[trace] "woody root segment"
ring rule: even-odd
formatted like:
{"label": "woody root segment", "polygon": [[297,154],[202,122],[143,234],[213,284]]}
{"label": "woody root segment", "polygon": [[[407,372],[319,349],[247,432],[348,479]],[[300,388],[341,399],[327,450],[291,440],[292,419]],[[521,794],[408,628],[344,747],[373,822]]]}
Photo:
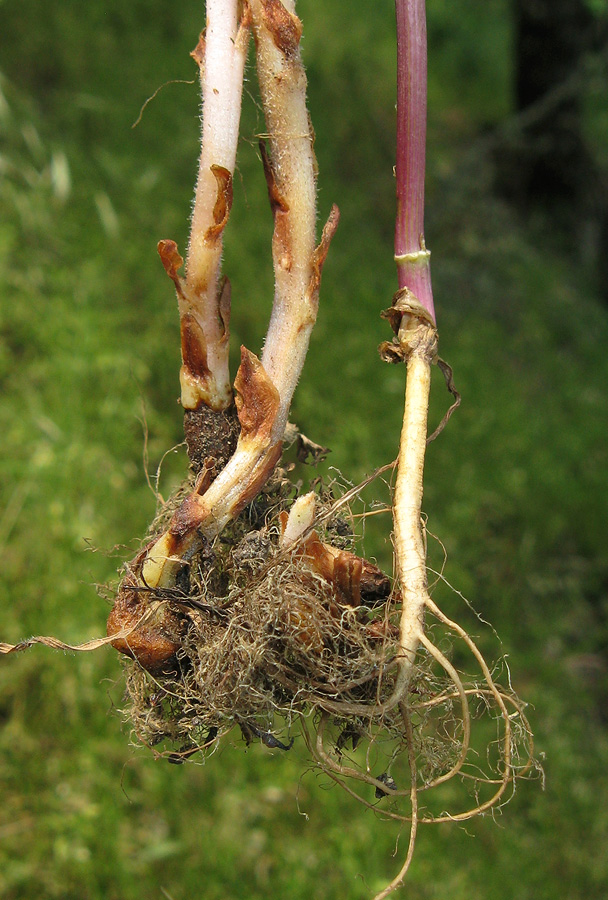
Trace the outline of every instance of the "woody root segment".
{"label": "woody root segment", "polygon": [[[410,288],[406,278],[386,315],[395,336],[380,349],[384,359],[408,366],[404,419],[398,462],[383,469],[394,473],[393,515],[394,579],[358,553],[351,515],[360,489],[341,492],[329,484],[298,496],[282,458],[291,400],[303,366],[317,311],[322,268],[340,215],[334,206],[320,235],[316,236],[316,165],[300,47],[302,28],[293,0],[207,0],[207,27],[192,55],[199,68],[202,93],[202,143],[190,239],[184,262],[173,240],[159,242],[161,260],[176,289],[181,329],[181,398],[191,472],[182,488],[159,511],[140,552],[127,564],[108,621],[108,638],[125,659],[129,715],[138,738],[174,762],[214,749],[235,725],[246,739],[287,751],[299,729],[315,762],[354,797],[389,820],[411,823],[410,845],[404,867],[381,897],[399,884],[410,860],[418,822],[463,820],[503,802],[532,763],[530,731],[520,702],[509,688],[501,687],[472,639],[434,603],[429,594],[421,504],[431,366],[438,360],[434,317],[415,292],[429,257],[423,242],[400,256],[400,267],[417,272]],[[244,67],[251,33],[266,127],[260,150],[274,224],[272,255],[275,278],[274,300],[265,344],[259,357],[244,347],[233,384],[229,372],[230,282],[221,272],[223,237],[231,213]],[[430,789],[460,779],[464,807],[445,812],[445,799]],[[466,649],[478,673],[465,680],[450,658],[455,641]],[[472,721],[483,716],[487,749],[473,738]],[[320,449],[299,435],[300,455]]]}

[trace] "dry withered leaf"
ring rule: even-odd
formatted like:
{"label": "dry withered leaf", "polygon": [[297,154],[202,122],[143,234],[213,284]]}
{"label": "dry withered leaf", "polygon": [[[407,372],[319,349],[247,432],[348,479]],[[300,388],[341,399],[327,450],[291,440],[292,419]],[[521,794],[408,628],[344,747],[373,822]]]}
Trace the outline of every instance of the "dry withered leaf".
{"label": "dry withered leaf", "polygon": [[269,437],[279,408],[280,400],[279,393],[267,374],[262,364],[256,355],[241,346],[241,364],[237,373],[234,384],[236,395],[235,399],[239,420],[241,424],[241,435],[243,439],[256,437],[263,439]]}
{"label": "dry withered leaf", "polygon": [[140,590],[135,577],[127,576],[123,581],[107,621],[107,636],[111,636],[132,629],[127,636],[118,637],[110,643],[116,650],[136,660],[145,669],[153,675],[167,674],[175,670],[177,665],[176,655],[180,646],[179,635],[181,624],[176,615],[161,603],[156,611],[152,611],[149,604],[149,597]]}
{"label": "dry withered leaf", "polygon": [[311,297],[315,297],[318,295],[323,265],[327,256],[331,241],[339,224],[340,212],[337,205],[333,204],[329,215],[322,232],[321,239],[313,254],[312,264],[313,272],[309,288]]}
{"label": "dry withered leaf", "polygon": [[305,463],[310,459],[312,466],[316,465],[324,460],[330,452],[329,448],[324,447],[314,442],[302,433],[298,432],[296,437],[297,447],[296,455],[299,462]]}
{"label": "dry withered leaf", "polygon": [[265,141],[261,140],[259,144],[266,182],[269,200],[274,221],[274,227],[272,243],[273,249],[273,258],[280,260],[281,269],[290,271],[292,263],[292,244],[293,240],[292,231],[293,226],[290,222],[289,213],[290,209],[288,204],[277,185],[273,165]]}
{"label": "dry withered leaf", "polygon": [[190,55],[195,61],[199,67],[199,69],[202,69],[204,65],[205,51],[206,42],[205,37],[205,29],[200,34],[196,47],[191,51]]}
{"label": "dry withered leaf", "polygon": [[157,248],[165,271],[174,283],[179,296],[183,298],[183,279],[179,276],[178,271],[182,266],[184,261],[178,250],[176,242],[168,239],[164,239],[158,242]]}
{"label": "dry withered leaf", "polygon": [[391,307],[381,312],[381,316],[388,320],[395,334],[398,335],[402,324],[402,320],[404,316],[411,316],[435,328],[434,320],[428,311],[419,301],[412,291],[405,287],[396,292],[393,298]]}
{"label": "dry withered leaf", "polygon": [[218,165],[212,165],[211,170],[217,181],[217,194],[213,212],[214,224],[207,229],[204,240],[208,243],[215,243],[220,237],[228,221],[233,199],[233,195],[232,174],[225,168]]}
{"label": "dry withered leaf", "polygon": [[400,363],[405,361],[407,357],[407,353],[405,351],[400,345],[397,339],[393,339],[393,341],[385,341],[380,344],[378,348],[379,355],[383,361],[390,363]]}
{"label": "dry withered leaf", "polygon": [[[296,556],[301,557],[311,569],[332,585],[336,593],[336,599],[344,605],[355,607],[362,605],[375,606],[384,603],[390,595],[392,587],[390,578],[373,563],[349,551],[339,549],[320,540],[318,533],[314,530],[296,550]],[[284,533],[289,515],[284,510],[279,517],[281,529]]]}
{"label": "dry withered leaf", "polygon": [[220,282],[218,290],[218,312],[223,328],[222,343],[227,342],[229,338],[229,326],[231,310],[231,284],[227,276],[223,276]]}

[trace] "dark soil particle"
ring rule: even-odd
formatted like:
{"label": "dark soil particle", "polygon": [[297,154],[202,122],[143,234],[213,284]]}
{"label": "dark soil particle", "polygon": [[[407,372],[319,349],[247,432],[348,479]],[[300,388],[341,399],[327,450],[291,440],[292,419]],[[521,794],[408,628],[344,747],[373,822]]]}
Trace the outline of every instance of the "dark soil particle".
{"label": "dark soil particle", "polygon": [[236,408],[233,404],[226,410],[215,411],[202,404],[197,410],[184,410],[184,431],[188,455],[193,472],[197,474],[203,467],[207,459],[212,459],[215,463],[214,467],[217,473],[223,468],[234,453],[237,444],[240,428]]}

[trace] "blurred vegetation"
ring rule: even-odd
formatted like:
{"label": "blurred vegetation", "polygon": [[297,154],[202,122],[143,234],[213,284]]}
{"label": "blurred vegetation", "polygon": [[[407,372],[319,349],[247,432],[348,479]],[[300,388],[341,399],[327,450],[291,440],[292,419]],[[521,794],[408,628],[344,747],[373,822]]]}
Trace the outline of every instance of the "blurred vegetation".
{"label": "blurred vegetation", "polygon": [[[558,250],[546,223],[522,221],[491,193],[493,175],[485,137],[510,116],[510,24],[508,0],[429,0],[430,83],[427,241],[432,248],[442,354],[453,366],[464,405],[429,452],[425,506],[431,531],[447,549],[446,577],[494,625],[504,644],[485,647],[493,657],[507,651],[515,688],[527,699],[547,782],[523,784],[498,824],[490,820],[422,830],[408,888],[416,898],[603,898],[608,891],[607,731],[608,649],[607,453],[608,313],[598,300],[591,274]],[[177,382],[180,343],[173,291],[155,254],[159,238],[174,238],[184,247],[197,158],[198,94],[190,52],[204,19],[201,2],[3,0],[0,97],[0,385],[0,550],[0,639],[13,642],[32,634],[53,634],[73,643],[103,634],[108,606],[94,588],[109,581],[144,531],[155,504],[145,476],[182,437]],[[245,753],[239,737],[203,766],[172,767],[131,746],[116,709],[121,703],[121,667],[112,649],[74,657],[37,648],[0,662],[0,898],[145,898],[365,898],[395,873],[395,832],[307,768],[302,748],[280,756],[255,746]],[[395,456],[405,372],[379,363],[375,347],[388,333],[379,315],[396,289],[392,258],[395,52],[391,0],[340,2],[300,0],[320,172],[320,215],[337,201],[343,216],[324,273],[319,321],[291,417],[315,440],[333,448],[330,463],[354,481]],[[252,70],[247,88],[234,210],[225,255],[233,287],[233,344],[260,348],[270,303],[269,215],[255,135],[263,129]],[[606,107],[590,93],[587,128],[597,147],[608,146]],[[458,595],[441,585],[435,590],[446,611],[478,633],[480,627]],[[389,564],[388,522],[373,519],[366,533],[367,550]],[[161,486],[165,494],[185,470],[185,456],[178,450],[164,459]],[[438,377],[431,416],[438,421],[449,399]],[[145,99],[172,80],[146,108],[136,129],[131,128]],[[431,565],[441,565],[440,545],[431,542]]]}

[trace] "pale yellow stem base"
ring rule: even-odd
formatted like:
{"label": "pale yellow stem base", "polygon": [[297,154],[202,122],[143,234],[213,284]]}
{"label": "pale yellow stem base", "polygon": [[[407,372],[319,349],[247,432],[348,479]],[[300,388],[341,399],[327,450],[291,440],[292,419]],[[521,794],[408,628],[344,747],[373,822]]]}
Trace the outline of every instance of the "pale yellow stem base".
{"label": "pale yellow stem base", "polygon": [[407,361],[407,377],[404,412],[393,506],[394,526],[394,551],[397,577],[402,597],[402,609],[400,623],[400,643],[402,674],[402,688],[407,689],[423,629],[424,610],[428,597],[428,583],[426,569],[426,551],[421,513],[423,493],[423,478],[427,433],[428,410],[431,376],[431,366],[436,346],[436,332],[430,324],[414,317],[405,317],[399,331],[399,341]]}

